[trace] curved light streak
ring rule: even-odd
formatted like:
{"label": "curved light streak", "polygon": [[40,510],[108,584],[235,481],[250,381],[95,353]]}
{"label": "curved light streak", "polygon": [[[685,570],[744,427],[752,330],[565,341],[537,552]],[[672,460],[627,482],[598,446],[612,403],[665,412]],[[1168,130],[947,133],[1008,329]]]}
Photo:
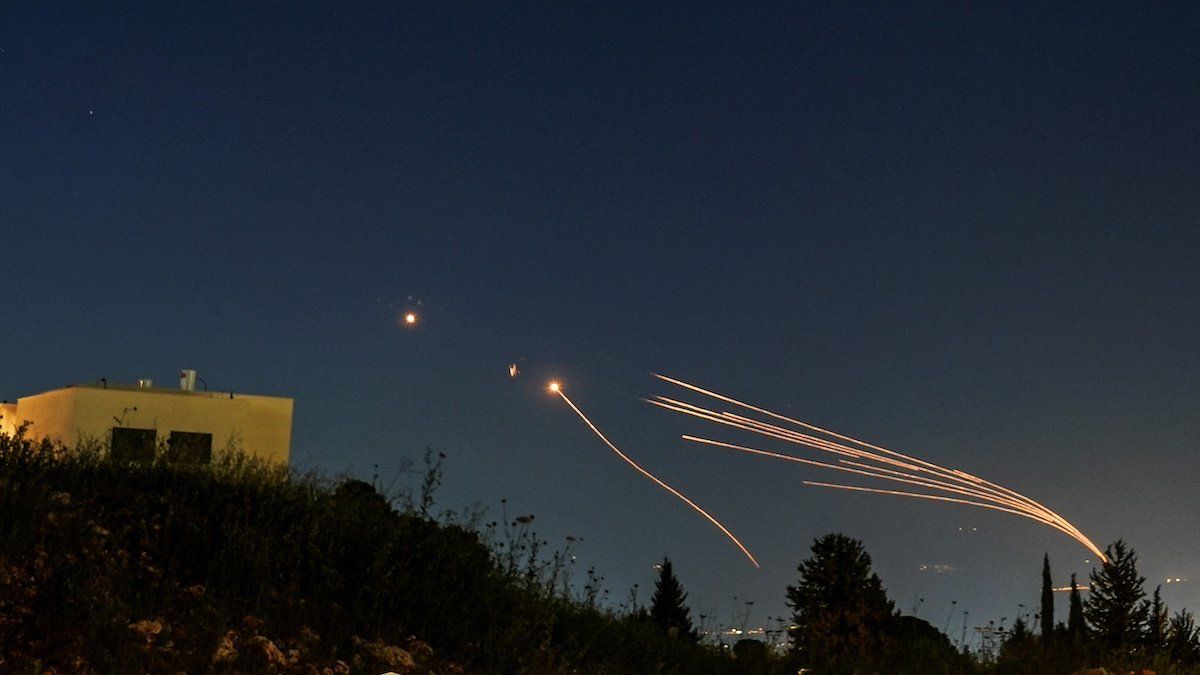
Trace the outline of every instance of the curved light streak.
{"label": "curved light streak", "polygon": [[682,501],[714,525],[734,543],[756,568],[760,566],[755,557],[736,536],[714,517],[693,501],[643,468],[614,445],[580,409],[569,398],[558,383],[554,383],[551,388],[552,393],[559,395],[576,414],[580,417],[596,436],[600,438],[615,454],[644,476]]}
{"label": "curved light streak", "polygon": [[811,485],[935,500],[987,508],[1025,517],[1046,525],[1073,538],[1104,562],[1108,559],[1097,546],[1070,522],[1042,504],[1013,490],[961,470],[948,468],[773,412],[668,376],[655,374],[657,378],[683,388],[847,443],[840,443],[731,412],[720,412],[663,396],[647,399],[649,403],[674,412],[840,456],[883,464],[894,468],[887,468],[841,458],[842,466],[685,435],[685,439],[754,454],[862,475],[872,478],[910,484],[935,490],[977,498],[979,502],[937,495],[804,481]]}
{"label": "curved light streak", "polygon": [[1021,503],[1014,500],[999,501],[985,493],[931,479],[924,478],[860,463],[843,460],[839,461],[862,468],[841,466],[744,446],[687,435],[682,435],[685,440],[788,461],[875,478],[894,481],[992,501],[1010,507],[1013,511],[1056,529],[1073,538],[1072,533],[1039,513],[1031,512],[1023,507]]}
{"label": "curved light streak", "polygon": [[805,480],[803,484],[812,486],[901,496],[954,503],[995,510],[1029,518],[1034,518],[1028,512],[987,503],[949,497],[904,491],[827,483],[823,482]]}

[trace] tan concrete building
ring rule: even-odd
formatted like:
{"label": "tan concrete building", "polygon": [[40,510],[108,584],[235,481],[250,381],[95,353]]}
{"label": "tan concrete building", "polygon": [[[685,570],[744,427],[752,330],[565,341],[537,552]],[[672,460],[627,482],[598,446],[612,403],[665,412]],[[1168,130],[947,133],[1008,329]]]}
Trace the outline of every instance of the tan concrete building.
{"label": "tan concrete building", "polygon": [[133,386],[111,384],[104,381],[71,386],[21,398],[15,403],[0,403],[0,431],[11,435],[21,423],[29,422],[28,436],[39,439],[45,437],[72,447],[79,439],[94,439],[111,443],[113,457],[121,459],[138,459],[152,456],[156,444],[165,444],[172,455],[183,461],[207,462],[215,451],[222,451],[232,442],[248,454],[284,463],[289,461],[293,406],[293,399],[228,392],[194,391],[195,371],[182,371],[180,389],[153,387],[147,379]]}

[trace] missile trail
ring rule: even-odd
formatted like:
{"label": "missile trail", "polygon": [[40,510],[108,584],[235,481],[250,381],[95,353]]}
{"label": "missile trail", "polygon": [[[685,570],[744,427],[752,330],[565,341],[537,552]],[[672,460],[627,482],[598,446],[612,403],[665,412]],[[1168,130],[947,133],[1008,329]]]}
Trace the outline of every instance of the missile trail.
{"label": "missile trail", "polygon": [[[972,495],[994,500],[1000,503],[1013,504],[1013,498],[984,486],[964,483],[961,478],[948,471],[932,472],[915,465],[840,445],[740,416],[727,413],[718,414],[702,408],[659,396],[660,401],[650,400],[652,404],[672,410],[774,438],[807,446],[836,454],[869,459],[894,466],[899,466],[915,472],[923,472],[944,478],[949,478],[960,486],[953,491],[968,490]],[[927,481],[944,486],[947,482],[935,479],[921,479],[914,475],[896,472],[880,467],[861,465],[865,468],[876,469],[882,472]],[[797,461],[808,461],[771,453],[727,445],[732,449]],[[901,479],[884,476],[872,475],[872,477],[896,480]],[[1039,510],[1038,514],[1053,520],[1051,516]],[[1062,530],[1070,536],[1075,537],[1074,532]],[[848,464],[857,464],[848,460],[840,460]],[[692,437],[684,436],[689,440],[701,440]],[[820,464],[829,468],[837,468],[828,465]]]}
{"label": "missile trail", "polygon": [[[950,469],[876,445],[776,413],[670,377],[659,374],[654,374],[657,378],[698,393],[795,425],[895,457],[922,465],[927,470],[941,474],[956,473]],[[1049,512],[1049,510],[1026,497],[1016,493],[1012,493],[1022,499]]]}
{"label": "missile trail", "polygon": [[[1096,546],[1073,525],[1043,505],[1015,491],[958,470],[953,470],[822,428],[772,412],[679,380],[661,375],[655,375],[660,379],[699,393],[815,431],[897,457],[919,463],[924,468],[910,467],[914,470],[923,471],[945,476],[960,482],[965,479],[988,491],[1000,492],[1027,503],[1032,509],[1043,513],[1069,530],[1069,534],[1102,559],[1106,559]],[[844,451],[853,449],[792,431],[776,427],[775,428],[805,439],[793,441],[819,449],[827,449],[830,445]],[[885,463],[894,463],[875,453],[866,453],[870,458]],[[724,412],[722,416],[731,418],[750,419]],[[827,447],[818,447],[814,441]]]}
{"label": "missile trail", "polygon": [[[684,435],[683,439],[695,442],[763,456],[876,478],[915,485],[988,500],[993,500],[987,494],[933,480],[892,471],[855,462],[842,461],[848,464],[863,468],[851,468],[738,445],[688,435]],[[1025,516],[1059,530],[1068,535],[1073,537],[1072,533],[1051,520],[1039,514],[1030,512],[1022,507],[1021,503],[1012,500],[995,502],[1010,507],[1009,512]]]}
{"label": "missile trail", "polygon": [[1003,507],[991,504],[935,495],[903,491],[836,484],[814,481],[802,481],[806,485],[839,489],[911,497],[932,500],[949,502],[991,509],[1025,517],[1032,517],[1027,512]]}
{"label": "missile trail", "polygon": [[833,440],[727,411],[722,412],[663,396],[645,400],[653,405],[688,416],[839,456],[839,464],[826,463],[768,451],[686,435],[686,440],[818,467],[861,475],[870,478],[908,484],[981,500],[975,501],[932,494],[804,481],[809,485],[911,497],[987,508],[1028,518],[1057,530],[1074,539],[1106,563],[1105,554],[1076,527],[1060,515],[1038,502],[1013,490],[957,469],[952,469],[782,415],[665,375],[654,374],[661,380],[688,390],[837,440]]}
{"label": "missile trail", "polygon": [[[648,400],[653,404],[666,409],[774,438],[841,455],[867,459],[917,472],[922,472],[948,479],[974,492],[985,493],[978,495],[1008,503],[1014,498],[983,485],[965,483],[962,478],[949,471],[934,472],[919,466],[834,443],[741,416],[728,413],[718,413],[663,397],[657,397],[661,400]],[[891,473],[881,467],[868,467]],[[935,482],[945,482],[934,479],[925,479]],[[845,463],[854,464],[848,460],[840,460]],[[1045,517],[1053,518],[1048,512]],[[1073,532],[1065,532],[1073,537]]]}
{"label": "missile trail", "polygon": [[[719,413],[664,397],[658,397],[659,401],[650,402],[667,409],[821,450],[843,455],[848,454],[949,479],[969,489],[974,493],[985,492],[984,498],[1002,504],[1012,504],[1012,499],[1018,499],[1022,508],[1037,516],[1034,520],[1051,520],[1047,524],[1067,534],[1103,559],[1093,544],[1072,525],[1060,516],[1023,495],[957,470],[952,470],[920,460],[926,466],[920,466],[820,439],[731,413]],[[883,479],[900,480],[884,476],[874,476]]]}
{"label": "missile trail", "polygon": [[[649,402],[664,408],[708,420],[812,448],[842,455],[863,458],[903,468],[910,471],[928,473],[960,483],[964,482],[959,473],[933,464],[933,469],[917,465],[815,437],[728,412],[720,413],[660,396],[657,401]],[[987,486],[979,485],[974,487],[989,492],[994,492],[999,497],[1005,496],[999,491]],[[1017,498],[1026,499],[1022,496],[1016,494]]]}
{"label": "missile trail", "polygon": [[617,448],[577,406],[569,398],[558,383],[551,383],[550,391],[560,396],[567,404],[585,423],[597,437],[601,440],[619,457],[644,476],[682,501],[714,525],[734,543],[756,568],[760,566],[756,559],[737,537],[715,518],[690,499],[643,468]]}

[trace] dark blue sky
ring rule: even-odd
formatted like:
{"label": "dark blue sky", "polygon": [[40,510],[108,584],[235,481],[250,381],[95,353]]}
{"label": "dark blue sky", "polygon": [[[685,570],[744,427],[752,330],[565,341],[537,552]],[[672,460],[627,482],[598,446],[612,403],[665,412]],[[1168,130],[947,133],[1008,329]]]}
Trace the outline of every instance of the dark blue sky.
{"label": "dark blue sky", "polygon": [[[783,612],[783,593],[813,537],[836,530],[864,540],[897,604],[942,625],[952,598],[978,618],[1001,618],[1037,601],[1041,553],[1049,550],[1058,580],[1089,568],[1086,551],[1051,530],[1000,514],[803,487],[800,480],[830,478],[811,469],[683,445],[677,433],[708,430],[638,401],[663,390],[648,373],[671,373],[882,444],[974,471],[1050,503],[1100,543],[1125,536],[1140,553],[1147,576],[1193,578],[1165,593],[1171,605],[1200,608],[1198,449],[1200,250],[1200,11],[1191,5],[914,4],[896,9],[863,5],[413,4],[249,4],[179,3],[6,4],[0,11],[0,263],[4,316],[0,389],[6,399],[92,378],[171,380],[178,367],[196,367],[213,387],[296,397],[293,458],[299,467],[388,478],[427,445],[448,453],[444,507],[499,503],[535,515],[546,537],[583,536],[579,561],[599,566],[615,596],[651,583],[655,558],[671,554],[698,613],[728,620],[737,601],[754,600],[751,621]],[[711,527],[618,462],[542,385],[553,375],[627,452],[721,517],[764,562],[756,571]],[[402,330],[396,318],[410,306],[423,316],[418,330]],[[920,564],[952,564],[952,574],[920,573]]]}

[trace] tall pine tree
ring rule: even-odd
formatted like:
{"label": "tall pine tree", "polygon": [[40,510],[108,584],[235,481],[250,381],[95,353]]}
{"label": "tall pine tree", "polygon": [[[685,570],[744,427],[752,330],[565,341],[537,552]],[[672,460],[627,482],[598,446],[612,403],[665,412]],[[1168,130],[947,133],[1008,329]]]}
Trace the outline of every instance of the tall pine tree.
{"label": "tall pine tree", "polygon": [[1085,614],[1094,636],[1102,647],[1118,652],[1125,652],[1140,645],[1145,632],[1149,613],[1149,605],[1143,602],[1145,595],[1143,587],[1145,579],[1138,574],[1136,567],[1136,555],[1121,539],[1105,549],[1108,560],[1099,571],[1093,570],[1090,575],[1091,591],[1084,607]]}
{"label": "tall pine tree", "polygon": [[1147,646],[1153,653],[1165,649],[1169,625],[1168,610],[1161,598],[1161,586],[1156,586],[1149,609],[1146,637]]}
{"label": "tall pine tree", "polygon": [[1053,634],[1054,626],[1054,600],[1048,553],[1044,557],[1042,577],[1041,608],[1041,634],[1043,641],[1049,640]]}
{"label": "tall pine tree", "polygon": [[860,542],[840,534],[830,534],[816,540],[812,546],[812,556],[801,562],[798,568],[800,578],[798,584],[787,588],[788,603],[793,609],[793,624],[789,632],[791,639],[791,653],[800,666],[833,673],[859,671],[874,672],[884,654],[886,639],[893,613],[893,603],[887,598],[880,579],[871,569],[871,559]]}
{"label": "tall pine tree", "polygon": [[652,601],[650,612],[651,620],[665,633],[695,642],[699,637],[694,629],[690,616],[690,611],[686,605],[687,594],[673,572],[673,567],[670,559],[664,556]]}

